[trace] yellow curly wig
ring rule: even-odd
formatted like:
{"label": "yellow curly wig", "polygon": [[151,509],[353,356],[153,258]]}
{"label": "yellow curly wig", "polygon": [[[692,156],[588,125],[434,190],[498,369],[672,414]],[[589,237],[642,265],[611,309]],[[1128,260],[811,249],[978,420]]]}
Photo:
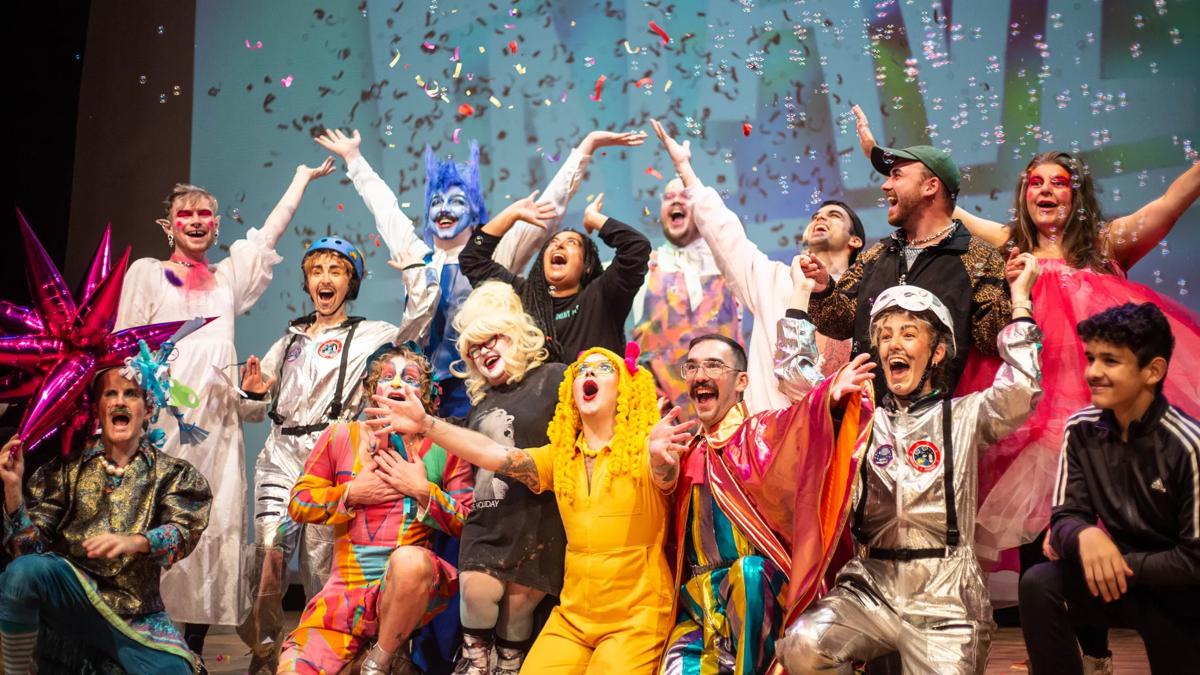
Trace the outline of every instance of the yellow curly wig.
{"label": "yellow curly wig", "polygon": [[543,364],[549,357],[544,334],[525,311],[519,297],[510,284],[497,281],[488,281],[475,288],[467,297],[455,315],[453,326],[460,334],[455,344],[462,362],[454,362],[450,368],[452,374],[465,380],[468,397],[473,405],[478,403],[485,395],[489,383],[468,356],[470,345],[484,343],[494,335],[506,335],[512,342],[515,351],[511,359],[505,359],[505,370],[511,383],[520,382],[528,372]]}
{"label": "yellow curly wig", "polygon": [[645,368],[639,367],[635,374],[630,374],[622,357],[606,349],[597,347],[582,352],[577,360],[567,369],[559,389],[559,397],[554,416],[547,431],[554,458],[554,490],[559,497],[573,503],[576,494],[578,469],[574,462],[582,462],[583,458],[575,453],[575,443],[582,429],[581,418],[573,399],[573,385],[577,366],[590,356],[600,354],[612,362],[619,374],[616,415],[613,438],[609,445],[610,450],[606,486],[614,476],[627,474],[640,482],[644,473],[638,469],[648,466],[647,436],[659,419],[653,376]]}

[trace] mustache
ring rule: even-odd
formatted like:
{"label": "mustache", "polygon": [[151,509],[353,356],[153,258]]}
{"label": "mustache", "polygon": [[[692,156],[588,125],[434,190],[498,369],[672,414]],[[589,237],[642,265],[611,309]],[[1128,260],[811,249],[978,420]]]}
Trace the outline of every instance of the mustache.
{"label": "mustache", "polygon": [[122,414],[131,417],[133,416],[133,411],[127,406],[123,405],[119,405],[111,409],[109,414],[110,418],[113,416]]}

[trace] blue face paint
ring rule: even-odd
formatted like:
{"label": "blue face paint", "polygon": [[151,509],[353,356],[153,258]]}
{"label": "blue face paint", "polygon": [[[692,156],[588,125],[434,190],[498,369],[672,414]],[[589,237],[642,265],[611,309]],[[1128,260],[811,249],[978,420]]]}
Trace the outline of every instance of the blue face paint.
{"label": "blue face paint", "polygon": [[[482,196],[479,168],[479,148],[477,143],[471,142],[469,160],[464,164],[456,164],[451,160],[441,161],[434,157],[433,150],[427,146],[424,158],[426,166],[426,214],[424,238],[426,243],[432,245],[434,239],[453,239],[468,228],[473,228],[488,220],[488,212]],[[446,220],[444,227],[438,225],[438,220]]]}
{"label": "blue face paint", "polygon": [[479,223],[478,216],[474,212],[462,187],[454,185],[443,190],[435,191],[431,196],[427,208],[426,231],[441,239],[451,239],[457,236],[468,227],[473,227]]}

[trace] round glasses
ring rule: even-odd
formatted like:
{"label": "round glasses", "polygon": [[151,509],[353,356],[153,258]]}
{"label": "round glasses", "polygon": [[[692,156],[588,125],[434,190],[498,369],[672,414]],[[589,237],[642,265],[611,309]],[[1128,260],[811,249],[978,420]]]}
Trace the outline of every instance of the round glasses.
{"label": "round glasses", "polygon": [[616,373],[616,369],[612,362],[607,360],[599,362],[587,362],[581,363],[576,366],[576,377],[594,376],[598,374],[611,375]]}
{"label": "round glasses", "polygon": [[499,334],[496,334],[487,339],[485,342],[474,345],[468,349],[467,354],[468,358],[472,360],[476,359],[484,348],[491,350],[494,348],[500,336]]}

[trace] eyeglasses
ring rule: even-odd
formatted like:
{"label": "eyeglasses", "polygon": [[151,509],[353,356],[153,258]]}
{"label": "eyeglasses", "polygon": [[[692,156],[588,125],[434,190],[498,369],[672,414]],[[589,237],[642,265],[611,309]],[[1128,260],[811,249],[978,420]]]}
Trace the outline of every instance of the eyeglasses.
{"label": "eyeglasses", "polygon": [[607,375],[611,375],[616,373],[616,369],[612,362],[606,360],[601,362],[587,362],[581,363],[576,366],[576,376],[581,377],[594,376],[598,374]]}
{"label": "eyeglasses", "polygon": [[689,361],[681,364],[679,373],[687,380],[695,376],[701,371],[707,376],[714,378],[722,376],[727,371],[741,372],[736,369],[716,359],[710,359],[701,362]]}
{"label": "eyeglasses", "polygon": [[472,360],[476,359],[484,348],[491,350],[493,350],[500,336],[501,335],[497,334],[492,336],[485,341],[481,343],[474,345],[468,349],[467,354],[468,358]]}

